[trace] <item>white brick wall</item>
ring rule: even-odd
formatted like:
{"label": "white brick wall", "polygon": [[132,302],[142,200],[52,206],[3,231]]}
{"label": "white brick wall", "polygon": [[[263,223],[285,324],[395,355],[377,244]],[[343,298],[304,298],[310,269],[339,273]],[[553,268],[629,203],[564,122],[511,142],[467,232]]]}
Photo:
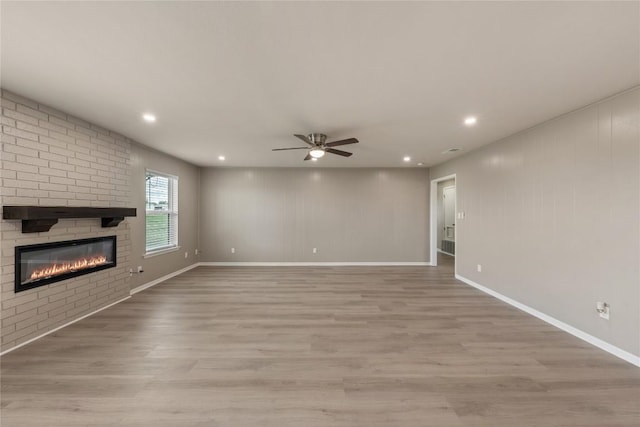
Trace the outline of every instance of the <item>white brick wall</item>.
{"label": "white brick wall", "polygon": [[[130,228],[126,220],[116,228],[101,228],[99,219],[78,219],[74,220],[60,220],[49,232],[22,234],[20,221],[0,221],[0,302],[1,306],[0,327],[1,334],[0,351],[9,349],[23,342],[123,298],[129,294],[129,276],[127,272],[131,254]],[[1,90],[0,205],[130,207],[130,140],[120,135],[7,91]],[[14,247],[22,245],[112,235],[117,235],[117,267],[14,294]]]}

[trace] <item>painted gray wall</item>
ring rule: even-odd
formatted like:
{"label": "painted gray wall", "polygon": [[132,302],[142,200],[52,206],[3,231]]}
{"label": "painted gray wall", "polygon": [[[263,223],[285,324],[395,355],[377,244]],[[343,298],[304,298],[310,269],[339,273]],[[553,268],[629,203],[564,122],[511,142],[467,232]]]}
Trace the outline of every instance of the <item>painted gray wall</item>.
{"label": "painted gray wall", "polygon": [[[202,170],[201,185],[201,236],[202,261],[231,262],[429,262],[428,245],[429,240],[428,221],[429,179],[427,169],[326,169],[311,167],[307,168],[210,168]],[[316,255],[311,252],[315,246],[319,250]],[[232,246],[237,252],[231,253]]]}
{"label": "painted gray wall", "polygon": [[442,241],[444,234],[444,210],[443,195],[443,191],[445,187],[455,186],[455,179],[448,179],[450,180],[442,181],[437,183],[437,198],[438,202],[437,209],[437,248],[441,250]]}
{"label": "painted gray wall", "polygon": [[[632,90],[485,147],[431,169],[431,180],[456,172],[458,212],[465,211],[466,219],[457,221],[457,268],[460,275],[538,310],[636,355],[640,355],[640,211],[640,88]],[[605,301],[611,304],[611,320],[600,319],[595,310],[596,301]],[[477,272],[476,264],[483,264],[482,273]]]}
{"label": "painted gray wall", "polygon": [[[193,165],[142,145],[133,143],[131,147],[130,161],[131,165],[131,192],[134,205],[138,211],[138,216],[130,219],[131,227],[131,263],[133,267],[142,266],[145,271],[141,274],[134,274],[131,281],[132,289],[196,263],[200,260],[195,254],[195,250],[198,246],[199,197],[199,168]],[[152,170],[178,176],[178,188],[178,238],[179,250],[145,258],[145,172],[147,168]],[[185,251],[189,257],[185,259]]]}

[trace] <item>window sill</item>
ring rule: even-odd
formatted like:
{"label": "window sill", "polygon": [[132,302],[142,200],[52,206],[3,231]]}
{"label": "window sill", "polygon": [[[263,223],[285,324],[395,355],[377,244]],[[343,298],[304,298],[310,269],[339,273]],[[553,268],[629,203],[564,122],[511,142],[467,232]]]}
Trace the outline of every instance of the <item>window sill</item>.
{"label": "window sill", "polygon": [[181,246],[176,246],[168,248],[145,253],[143,256],[144,259],[150,258],[161,255],[167,254],[173,252],[175,252],[181,249]]}

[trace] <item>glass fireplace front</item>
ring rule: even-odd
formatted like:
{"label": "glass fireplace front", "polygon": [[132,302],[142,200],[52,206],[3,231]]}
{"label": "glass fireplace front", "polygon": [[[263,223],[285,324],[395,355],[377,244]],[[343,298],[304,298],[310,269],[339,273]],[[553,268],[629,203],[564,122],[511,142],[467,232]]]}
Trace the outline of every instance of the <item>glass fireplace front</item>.
{"label": "glass fireplace front", "polygon": [[114,267],[116,266],[116,236],[66,241],[15,247],[15,293],[74,277]]}

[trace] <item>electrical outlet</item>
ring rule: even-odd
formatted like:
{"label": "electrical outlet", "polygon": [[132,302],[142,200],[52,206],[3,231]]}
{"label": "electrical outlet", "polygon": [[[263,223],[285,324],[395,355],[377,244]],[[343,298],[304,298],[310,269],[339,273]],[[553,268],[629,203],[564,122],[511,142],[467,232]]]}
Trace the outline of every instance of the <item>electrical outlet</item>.
{"label": "electrical outlet", "polygon": [[608,303],[598,301],[596,304],[596,310],[601,318],[608,320],[609,320],[610,316],[610,307]]}
{"label": "electrical outlet", "polygon": [[199,250],[197,249],[195,249],[194,254],[197,255],[199,254]]}
{"label": "electrical outlet", "polygon": [[482,266],[481,264],[477,264],[477,272],[482,272]]}
{"label": "electrical outlet", "polygon": [[314,253],[312,254],[317,254],[317,248],[314,247],[312,251]]}
{"label": "electrical outlet", "polygon": [[187,257],[188,259],[188,251],[186,251],[184,255],[185,260]]}
{"label": "electrical outlet", "polygon": [[231,248],[231,253],[234,254],[235,252],[235,248]]}

